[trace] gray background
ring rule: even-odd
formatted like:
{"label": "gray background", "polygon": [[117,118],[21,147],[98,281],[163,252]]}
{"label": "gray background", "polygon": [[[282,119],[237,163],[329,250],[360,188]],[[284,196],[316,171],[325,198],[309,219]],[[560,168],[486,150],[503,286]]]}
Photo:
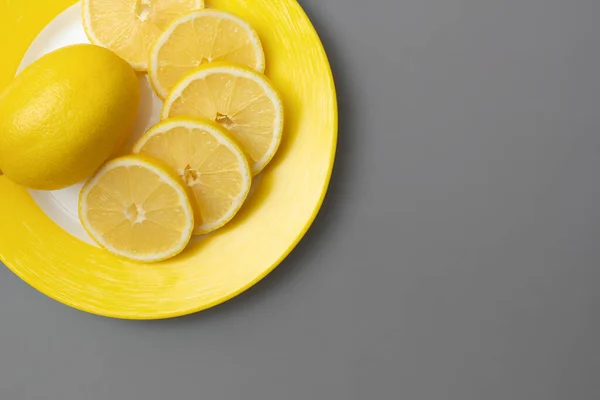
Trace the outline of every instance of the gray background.
{"label": "gray background", "polygon": [[412,399],[501,400],[599,399],[600,355],[600,245],[600,53],[600,0],[305,0],[301,2],[319,30],[331,59],[339,90],[341,118],[340,149],[331,190],[318,221],[296,251],[272,275],[244,295],[213,310],[178,320],[151,322],[119,321],[88,315],[59,304],[30,288],[5,268],[0,268],[0,400],[200,400]]}

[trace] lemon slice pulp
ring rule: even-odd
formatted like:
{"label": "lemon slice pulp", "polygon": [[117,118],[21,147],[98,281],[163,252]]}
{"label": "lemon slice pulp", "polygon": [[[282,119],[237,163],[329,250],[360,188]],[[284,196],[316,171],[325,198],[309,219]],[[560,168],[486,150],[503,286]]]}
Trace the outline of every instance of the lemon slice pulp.
{"label": "lemon slice pulp", "polygon": [[83,25],[86,33],[91,42],[108,48],[127,61],[137,70],[144,71],[148,69],[148,56],[150,49],[164,29],[176,18],[193,10],[204,8],[204,0],[83,0]]}
{"label": "lemon slice pulp", "polygon": [[80,194],[79,211],[81,221],[85,229],[98,244],[115,254],[135,261],[152,262],[164,260],[180,253],[189,242],[194,228],[194,219],[193,208],[189,201],[186,189],[179,177],[157,161],[144,156],[126,156],[109,161],[84,186]]}
{"label": "lemon slice pulp", "polygon": [[150,52],[149,69],[149,76],[152,86],[157,94],[164,99],[175,83],[191,69],[200,65],[216,61],[224,61],[236,63],[252,68],[259,72],[264,72],[265,66],[265,59],[263,49],[259,37],[249,24],[233,14],[217,10],[207,9],[193,12],[176,19],[160,36]]}
{"label": "lemon slice pulp", "polygon": [[265,76],[249,68],[227,63],[215,63],[199,67],[186,74],[174,87],[165,101],[162,112],[162,118],[184,115],[203,117],[219,123],[228,130],[240,145],[249,160],[253,175],[260,173],[273,158],[280,144],[283,130],[283,107],[279,95]]}
{"label": "lemon slice pulp", "polygon": [[252,181],[250,168],[244,155],[237,145],[227,136],[227,132],[219,125],[210,121],[187,117],[176,117],[161,122],[149,130],[134,147],[134,152],[158,158],[166,163],[180,175],[193,193],[192,202],[196,212],[196,226],[193,234],[202,234],[211,232],[221,227],[231,220],[241,208],[249,193]]}

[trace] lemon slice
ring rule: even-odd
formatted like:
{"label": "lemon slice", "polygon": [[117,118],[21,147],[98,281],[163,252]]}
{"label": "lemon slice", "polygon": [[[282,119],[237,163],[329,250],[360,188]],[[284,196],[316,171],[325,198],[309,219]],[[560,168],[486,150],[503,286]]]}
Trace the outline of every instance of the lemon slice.
{"label": "lemon slice", "polygon": [[91,42],[108,48],[127,61],[137,70],[144,71],[148,69],[148,55],[151,47],[162,32],[176,18],[193,10],[204,8],[204,0],[83,0],[83,24],[85,32]]}
{"label": "lemon slice", "polygon": [[283,106],[278,94],[265,76],[249,68],[226,63],[215,63],[198,67],[187,74],[176,84],[165,101],[162,112],[162,118],[183,115],[187,115],[203,117],[219,123],[228,130],[237,141],[248,158],[254,175],[262,171],[275,155],[281,140],[283,128]]}
{"label": "lemon slice", "polygon": [[265,57],[259,37],[249,24],[233,14],[221,11],[207,9],[193,12],[177,19],[162,33],[150,52],[149,69],[149,76],[152,86],[157,94],[164,99],[177,81],[191,69],[202,64],[218,61],[224,61],[236,63],[252,68],[259,72],[264,72],[265,66]]}
{"label": "lemon slice", "polygon": [[195,234],[209,233],[223,226],[235,216],[248,196],[252,181],[250,168],[244,154],[234,142],[228,138],[227,133],[221,126],[210,121],[189,117],[177,117],[160,122],[149,130],[134,146],[134,153],[142,153],[162,160],[178,173],[193,192],[195,200],[196,222]]}
{"label": "lemon slice", "polygon": [[81,192],[79,202],[79,213],[82,224],[91,237],[100,245],[115,254],[133,260],[147,262],[161,261],[174,256],[181,252],[190,240],[194,227],[194,214],[185,187],[178,176],[157,161],[143,156],[126,156],[109,161],[84,186]]}

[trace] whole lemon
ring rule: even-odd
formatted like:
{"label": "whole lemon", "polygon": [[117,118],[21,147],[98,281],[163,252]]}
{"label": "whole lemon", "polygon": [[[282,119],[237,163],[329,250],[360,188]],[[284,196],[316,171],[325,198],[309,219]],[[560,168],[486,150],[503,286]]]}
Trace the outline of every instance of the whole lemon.
{"label": "whole lemon", "polygon": [[98,46],[81,44],[65,47],[44,56],[22,71],[0,95],[0,169],[10,180],[29,188],[43,190],[53,190],[63,188],[81,181],[90,176],[112,155],[122,146],[135,121],[139,104],[140,90],[136,74],[128,63],[109,50]]}

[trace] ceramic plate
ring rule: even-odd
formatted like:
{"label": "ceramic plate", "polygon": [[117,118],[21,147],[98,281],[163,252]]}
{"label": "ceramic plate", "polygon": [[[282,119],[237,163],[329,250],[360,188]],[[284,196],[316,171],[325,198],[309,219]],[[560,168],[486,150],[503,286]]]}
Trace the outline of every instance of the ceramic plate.
{"label": "ceramic plate", "polygon": [[[77,186],[54,192],[29,191],[12,183],[4,177],[0,177],[0,260],[21,278],[45,294],[63,303],[84,311],[105,316],[132,319],[155,319],[179,316],[203,310],[228,300],[252,286],[276,267],[292,250],[309,228],[324,199],[333,166],[337,137],[337,105],[333,79],[324,49],[309,19],[295,0],[207,0],[207,6],[232,12],[247,20],[258,32],[264,45],[267,61],[267,73],[282,95],[286,114],[284,138],[276,158],[254,183],[251,197],[236,218],[224,228],[209,236],[197,238],[183,254],[169,261],[156,264],[136,264],[118,259],[96,246],[84,232],[77,217]],[[2,3],[0,17],[0,39],[3,44],[0,68],[0,88],[5,87],[18,71],[47,52],[69,44],[87,42],[80,21],[81,5],[71,0],[23,0]],[[144,100],[131,141],[157,120],[161,104],[149,88],[145,75],[139,75]]]}

